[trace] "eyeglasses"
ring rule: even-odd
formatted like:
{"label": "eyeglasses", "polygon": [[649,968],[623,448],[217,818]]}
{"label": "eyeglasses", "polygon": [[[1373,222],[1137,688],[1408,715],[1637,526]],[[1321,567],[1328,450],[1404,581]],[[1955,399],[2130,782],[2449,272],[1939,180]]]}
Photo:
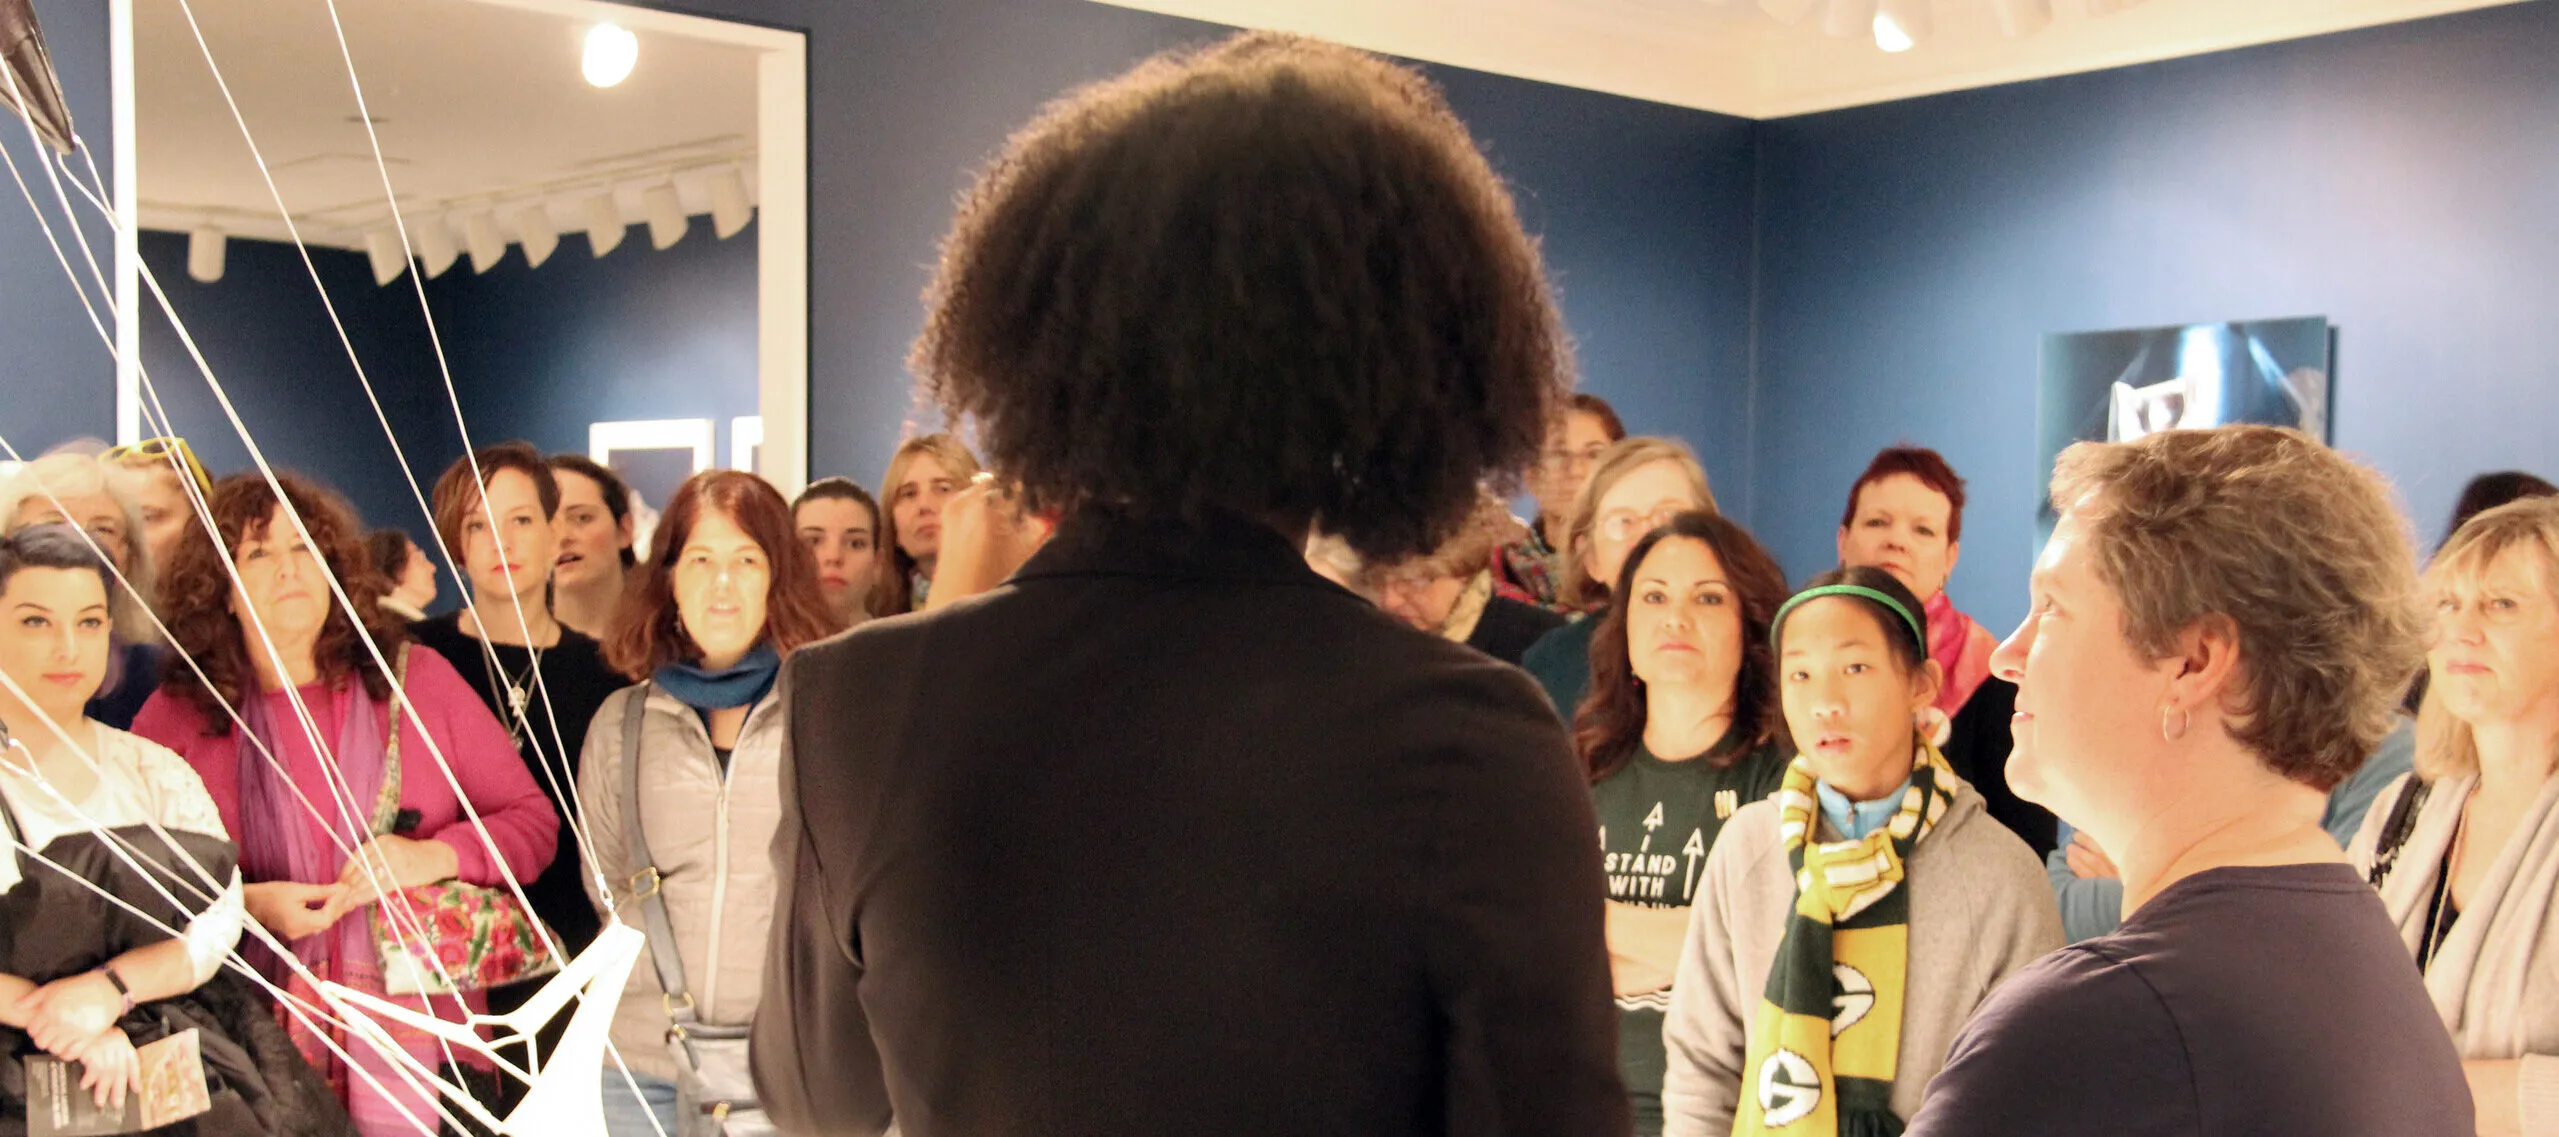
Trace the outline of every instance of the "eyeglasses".
{"label": "eyeglasses", "polygon": [[1592,446],[1579,451],[1557,449],[1544,451],[1541,457],[1541,465],[1550,472],[1571,472],[1577,470],[1588,471],[1606,451],[1606,446]]}
{"label": "eyeglasses", "polygon": [[1602,514],[1598,519],[1596,527],[1600,534],[1613,543],[1629,541],[1667,523],[1688,507],[1678,504],[1664,504],[1642,514],[1631,510],[1613,510]]}
{"label": "eyeglasses", "polygon": [[164,436],[110,448],[101,456],[107,461],[129,466],[169,459],[174,456],[193,479],[201,491],[209,494],[212,488],[211,479],[184,439],[176,436]]}

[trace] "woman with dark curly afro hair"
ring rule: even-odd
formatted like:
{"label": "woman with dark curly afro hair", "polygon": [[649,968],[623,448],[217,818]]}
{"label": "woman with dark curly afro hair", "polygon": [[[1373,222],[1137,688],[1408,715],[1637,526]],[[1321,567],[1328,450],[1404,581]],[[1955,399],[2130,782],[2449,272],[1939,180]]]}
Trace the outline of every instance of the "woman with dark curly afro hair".
{"label": "woman with dark curly afro hair", "polygon": [[1383,563],[1436,547],[1462,523],[1485,481],[1506,489],[1537,454],[1571,368],[1541,262],[1504,189],[1437,91],[1416,72],[1359,52],[1277,34],[1248,34],[1155,59],[1052,104],[1011,140],[960,204],[913,359],[929,395],[975,428],[985,458],[1058,533],[1003,586],[937,611],[876,621],[795,654],[776,932],[752,1049],[763,1104],[785,1132],[942,1134],[1624,1132],[1592,807],[1562,725],[1523,673],[1395,620],[1310,570],[1300,552],[1312,530]]}

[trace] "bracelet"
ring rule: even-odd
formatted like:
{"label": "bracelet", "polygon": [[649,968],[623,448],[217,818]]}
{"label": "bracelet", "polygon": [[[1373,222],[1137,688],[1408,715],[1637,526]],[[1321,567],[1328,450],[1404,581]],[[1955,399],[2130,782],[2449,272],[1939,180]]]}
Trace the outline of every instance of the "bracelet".
{"label": "bracelet", "polygon": [[129,987],[111,963],[100,966],[99,972],[111,985],[121,997],[122,1007],[118,1017],[131,1013],[135,1007],[135,1001]]}

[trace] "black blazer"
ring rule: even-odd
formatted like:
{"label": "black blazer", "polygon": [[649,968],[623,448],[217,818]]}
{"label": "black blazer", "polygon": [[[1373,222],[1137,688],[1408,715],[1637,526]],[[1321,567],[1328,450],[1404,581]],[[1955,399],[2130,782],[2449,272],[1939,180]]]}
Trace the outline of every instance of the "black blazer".
{"label": "black blazer", "polygon": [[1266,527],[1230,518],[1195,527],[1075,520],[1004,588],[938,613],[877,621],[793,655],[775,933],[751,1050],[761,1101],[786,1133],[878,1133],[893,1119],[906,1137],[1111,1134],[1624,1134],[1631,1124],[1617,1072],[1595,816],[1565,734],[1530,680],[1470,649],[1406,627],[1310,571],[1293,544]]}

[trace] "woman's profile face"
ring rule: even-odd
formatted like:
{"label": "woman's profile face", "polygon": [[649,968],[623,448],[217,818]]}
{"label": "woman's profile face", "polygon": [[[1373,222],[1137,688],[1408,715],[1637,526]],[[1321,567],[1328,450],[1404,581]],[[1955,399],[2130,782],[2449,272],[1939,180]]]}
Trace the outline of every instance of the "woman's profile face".
{"label": "woman's profile face", "polygon": [[[23,566],[0,589],[0,670],[58,725],[68,726],[103,683],[109,660],[110,613],[104,583],[97,571]],[[33,724],[24,724],[16,732],[34,739]]]}
{"label": "woman's profile face", "polygon": [[2084,511],[2076,506],[2063,513],[2032,573],[2029,615],[1992,655],[1992,672],[2018,685],[2012,728],[2013,750],[2006,773],[2018,794],[2074,820],[2126,800],[2158,800],[2150,793],[2135,796],[2145,779],[2165,776],[2155,758],[2165,743],[2160,719],[2171,663],[2144,659],[2124,635],[2124,608],[2115,591],[2100,578]]}
{"label": "woman's profile face", "polygon": [[2475,726],[2559,717],[2559,601],[2555,601],[2548,567],[2540,551],[2520,546],[2506,549],[2472,572],[2448,574],[2434,589],[2433,629],[2427,657],[2430,673],[2429,694],[2460,720]]}
{"label": "woman's profile face", "polygon": [[706,507],[690,529],[671,576],[680,623],[702,653],[701,662],[712,669],[732,665],[763,638],[772,569],[768,552],[723,511]]}

